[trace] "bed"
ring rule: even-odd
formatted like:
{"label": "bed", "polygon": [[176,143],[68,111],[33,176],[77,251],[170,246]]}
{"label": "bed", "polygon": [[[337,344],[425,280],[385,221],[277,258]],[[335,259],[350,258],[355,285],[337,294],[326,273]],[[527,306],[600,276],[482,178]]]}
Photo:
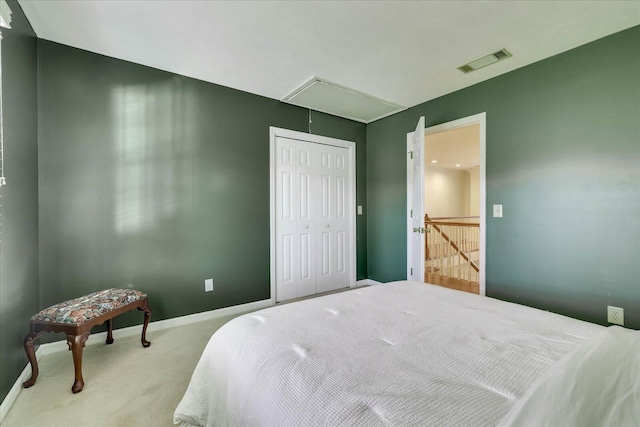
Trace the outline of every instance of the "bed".
{"label": "bed", "polygon": [[[404,281],[355,289],[345,292],[274,307],[244,315],[227,323],[213,335],[196,367],[184,397],[174,412],[174,423],[184,426],[439,426],[452,425],[479,426],[514,425],[597,425],[600,418],[608,425],[639,425],[640,332],[617,327],[609,328],[528,307],[421,283]],[[612,351],[623,356],[611,362],[606,391],[611,396],[604,398],[592,371],[603,371]],[[588,375],[578,368],[586,361]],[[599,407],[587,399],[599,399]],[[586,386],[578,380],[587,376]],[[593,390],[590,396],[580,390]]]}

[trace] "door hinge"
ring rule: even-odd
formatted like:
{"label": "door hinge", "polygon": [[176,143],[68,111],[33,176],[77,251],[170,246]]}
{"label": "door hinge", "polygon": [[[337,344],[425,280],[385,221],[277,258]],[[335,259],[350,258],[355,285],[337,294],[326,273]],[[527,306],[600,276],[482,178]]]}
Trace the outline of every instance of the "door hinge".
{"label": "door hinge", "polygon": [[413,276],[413,268],[411,268],[410,271],[410,275]]}
{"label": "door hinge", "polygon": [[410,151],[409,154],[410,154],[410,158],[413,159],[413,151]]}
{"label": "door hinge", "polygon": [[413,210],[410,210],[410,217],[413,218]]}

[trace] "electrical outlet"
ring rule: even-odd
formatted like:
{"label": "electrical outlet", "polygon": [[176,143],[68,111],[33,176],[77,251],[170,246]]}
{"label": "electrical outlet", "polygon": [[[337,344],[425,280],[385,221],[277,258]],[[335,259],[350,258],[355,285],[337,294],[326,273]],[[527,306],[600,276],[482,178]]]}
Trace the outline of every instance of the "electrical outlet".
{"label": "electrical outlet", "polygon": [[210,292],[214,290],[214,283],[213,279],[206,279],[205,282],[205,292]]}
{"label": "electrical outlet", "polygon": [[609,306],[607,306],[608,314],[608,322],[611,323],[619,325],[624,326],[624,309],[619,307]]}

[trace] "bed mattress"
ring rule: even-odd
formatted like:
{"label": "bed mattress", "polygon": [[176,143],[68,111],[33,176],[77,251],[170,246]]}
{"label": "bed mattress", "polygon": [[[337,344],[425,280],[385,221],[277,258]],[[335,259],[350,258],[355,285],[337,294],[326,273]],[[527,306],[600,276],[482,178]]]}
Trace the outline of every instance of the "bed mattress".
{"label": "bed mattress", "polygon": [[174,415],[174,422],[186,426],[365,426],[387,425],[418,426],[437,425],[496,426],[527,389],[557,361],[604,328],[600,326],[540,310],[423,283],[403,281],[373,286],[270,308],[238,317],[222,327],[212,336],[194,372],[189,386]]}

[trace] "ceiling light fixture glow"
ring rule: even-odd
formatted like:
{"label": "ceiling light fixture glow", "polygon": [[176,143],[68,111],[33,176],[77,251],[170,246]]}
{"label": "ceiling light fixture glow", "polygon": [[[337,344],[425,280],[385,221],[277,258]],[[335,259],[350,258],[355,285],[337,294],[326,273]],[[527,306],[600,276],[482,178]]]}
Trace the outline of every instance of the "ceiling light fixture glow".
{"label": "ceiling light fixture glow", "polygon": [[435,164],[436,162],[437,164],[437,160],[432,160],[431,163]]}

